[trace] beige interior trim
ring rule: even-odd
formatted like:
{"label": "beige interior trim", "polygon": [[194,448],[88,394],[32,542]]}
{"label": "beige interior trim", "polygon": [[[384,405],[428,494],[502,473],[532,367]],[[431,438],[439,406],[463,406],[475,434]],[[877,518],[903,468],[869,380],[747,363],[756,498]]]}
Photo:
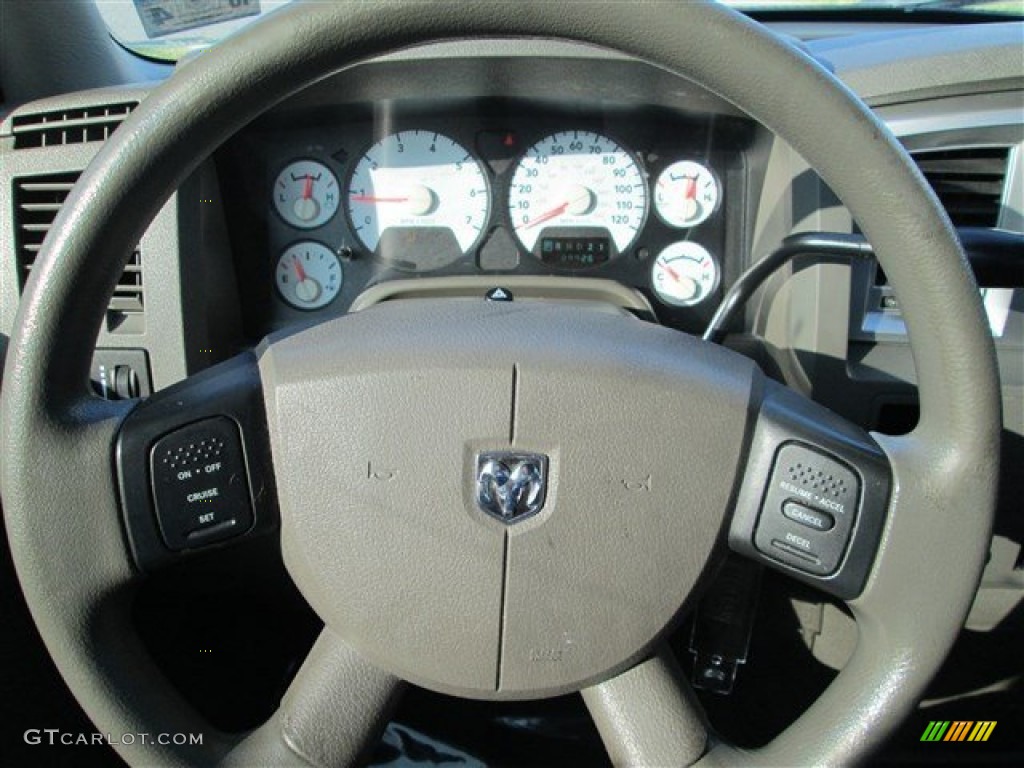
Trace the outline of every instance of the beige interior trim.
{"label": "beige interior trim", "polygon": [[372,286],[359,295],[352,303],[350,311],[355,312],[390,300],[420,298],[484,298],[487,292],[498,287],[508,290],[515,300],[587,301],[610,304],[630,311],[653,315],[653,308],[645,296],[638,291],[615,281],[597,278],[512,275],[494,276],[475,276],[436,277],[390,281]]}

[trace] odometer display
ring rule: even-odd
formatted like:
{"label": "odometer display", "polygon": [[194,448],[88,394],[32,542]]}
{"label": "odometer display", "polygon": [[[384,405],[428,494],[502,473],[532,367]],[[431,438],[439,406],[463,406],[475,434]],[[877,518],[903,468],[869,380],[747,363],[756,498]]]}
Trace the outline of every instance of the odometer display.
{"label": "odometer display", "polygon": [[585,268],[602,264],[608,261],[610,257],[610,244],[607,237],[545,237],[540,239],[540,258],[543,263],[568,269]]}
{"label": "odometer display", "polygon": [[646,219],[648,204],[647,189],[643,174],[635,157],[610,138],[588,131],[563,131],[544,138],[528,149],[514,171],[509,192],[509,213],[516,237],[525,249],[547,263],[549,256],[543,252],[543,243],[566,242],[578,236],[587,242],[605,237],[609,246],[605,261],[627,250],[634,242]]}

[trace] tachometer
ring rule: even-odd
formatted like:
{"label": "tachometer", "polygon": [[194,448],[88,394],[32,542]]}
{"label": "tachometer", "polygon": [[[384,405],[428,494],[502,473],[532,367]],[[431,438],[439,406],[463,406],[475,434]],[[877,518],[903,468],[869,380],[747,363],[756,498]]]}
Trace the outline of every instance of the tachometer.
{"label": "tachometer", "polygon": [[489,186],[483,168],[464,147],[444,135],[424,130],[408,130],[387,136],[372,146],[357,163],[347,189],[347,207],[354,232],[364,247],[396,268],[414,271],[437,269],[455,261],[470,250],[480,238],[488,219],[490,208]]}
{"label": "tachometer", "polygon": [[610,138],[588,131],[563,131],[544,138],[529,148],[515,169],[509,194],[509,211],[514,231],[522,246],[546,263],[569,268],[584,267],[601,263],[627,250],[635,240],[646,219],[648,204],[647,189],[643,174],[634,156]]}

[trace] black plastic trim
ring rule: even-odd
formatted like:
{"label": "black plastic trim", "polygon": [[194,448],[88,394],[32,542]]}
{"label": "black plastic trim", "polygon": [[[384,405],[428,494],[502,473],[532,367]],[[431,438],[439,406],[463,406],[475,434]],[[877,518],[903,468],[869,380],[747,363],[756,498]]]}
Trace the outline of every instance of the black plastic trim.
{"label": "black plastic trim", "polygon": [[[729,533],[729,545],[733,550],[846,600],[856,598],[862,591],[874,562],[887,514],[891,485],[891,470],[885,454],[869,434],[822,406],[770,380],[766,387],[743,481]],[[755,545],[755,535],[779,448],[793,442],[807,446],[846,466],[859,477],[861,490],[855,518],[843,556],[836,570],[829,575],[819,576],[765,555]]]}
{"label": "black plastic trim", "polygon": [[[123,422],[117,438],[115,458],[123,517],[133,557],[141,571],[151,571],[198,552],[234,543],[277,530],[279,516],[261,382],[255,354],[247,352],[159,392],[141,403]],[[239,429],[255,522],[246,533],[221,543],[173,552],[164,543],[157,520],[149,461],[152,447],[162,437],[182,427],[216,416],[223,416],[232,420]]]}
{"label": "black plastic trim", "polygon": [[971,227],[960,227],[957,232],[968,258],[976,280],[981,287],[1006,287],[1017,288],[1024,287],[1024,234],[1003,229]]}
{"label": "black plastic trim", "polygon": [[812,232],[793,235],[786,238],[776,250],[747,269],[733,284],[720,303],[702,336],[706,340],[721,344],[729,327],[739,311],[768,278],[779,268],[797,256],[814,254],[825,259],[835,259],[843,261],[854,258],[868,258],[873,256],[873,249],[862,235],[826,232],[820,233]]}

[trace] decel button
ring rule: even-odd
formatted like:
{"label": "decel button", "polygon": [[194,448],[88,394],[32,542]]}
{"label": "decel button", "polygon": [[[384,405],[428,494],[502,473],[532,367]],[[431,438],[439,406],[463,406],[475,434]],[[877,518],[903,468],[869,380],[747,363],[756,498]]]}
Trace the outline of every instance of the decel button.
{"label": "decel button", "polygon": [[808,507],[793,501],[787,501],[783,504],[782,511],[784,516],[793,521],[818,531],[829,531],[836,525],[833,516],[823,511]]}
{"label": "decel button", "polygon": [[245,532],[253,524],[253,514],[243,452],[238,428],[233,421],[225,417],[214,417],[189,425],[161,438],[153,447],[150,457],[150,466],[157,517],[163,539],[170,549],[177,550],[201,546],[230,538]]}

